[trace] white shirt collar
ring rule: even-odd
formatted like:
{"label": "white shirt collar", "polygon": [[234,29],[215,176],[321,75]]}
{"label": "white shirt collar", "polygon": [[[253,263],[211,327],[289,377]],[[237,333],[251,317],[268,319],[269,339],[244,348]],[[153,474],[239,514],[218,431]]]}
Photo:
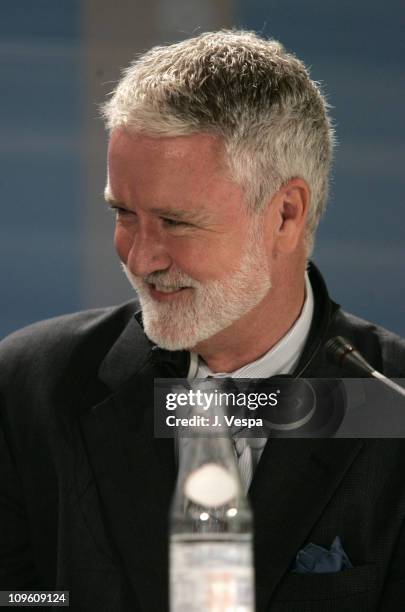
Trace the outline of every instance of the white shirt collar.
{"label": "white shirt collar", "polygon": [[308,336],[312,320],[314,307],[314,300],[313,291],[307,273],[305,273],[305,301],[299,317],[285,335],[266,353],[254,362],[249,363],[230,373],[213,373],[201,358],[196,353],[190,352],[190,364],[187,379],[212,377],[257,378],[266,378],[280,374],[288,374],[292,373],[301,355]]}

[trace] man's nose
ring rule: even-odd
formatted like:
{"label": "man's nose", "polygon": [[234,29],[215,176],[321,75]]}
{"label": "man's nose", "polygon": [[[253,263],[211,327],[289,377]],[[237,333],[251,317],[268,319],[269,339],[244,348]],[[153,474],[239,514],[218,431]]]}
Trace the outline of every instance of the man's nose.
{"label": "man's nose", "polygon": [[153,272],[165,270],[171,266],[172,260],[161,236],[159,232],[144,229],[139,231],[132,237],[132,241],[128,255],[126,265],[133,274],[140,277],[144,277]]}

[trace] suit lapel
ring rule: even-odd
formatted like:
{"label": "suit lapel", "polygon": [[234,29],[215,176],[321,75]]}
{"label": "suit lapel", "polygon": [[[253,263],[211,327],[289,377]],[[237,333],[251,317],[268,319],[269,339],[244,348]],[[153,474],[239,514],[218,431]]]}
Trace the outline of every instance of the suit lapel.
{"label": "suit lapel", "polygon": [[254,514],[255,532],[261,536],[255,540],[255,557],[258,609],[267,609],[268,603],[276,586],[294,560],[297,552],[301,548],[329,500],[363,445],[363,441],[358,440],[298,439],[290,439],[286,440],[274,439],[267,444],[261,458],[250,489],[250,496]]}
{"label": "suit lapel", "polygon": [[[121,558],[125,569],[143,609],[163,610],[167,609],[167,560],[168,514],[176,477],[173,440],[154,438],[153,382],[155,377],[166,376],[169,370],[162,359],[166,352],[154,351],[136,322],[131,322],[113,347],[100,367],[100,377],[110,389],[110,394],[95,405],[85,408],[80,416],[81,428],[99,492],[104,521]],[[184,376],[184,370],[187,366],[184,354],[168,355],[168,362],[176,361],[180,368],[178,376]]]}
{"label": "suit lapel", "polygon": [[153,392],[145,393],[144,389],[153,390],[153,378],[150,370],[142,369],[142,382],[136,377],[116,394],[91,409],[82,416],[82,427],[105,515],[105,522],[117,547],[129,578],[144,609],[164,610],[168,604],[164,599],[167,590],[156,586],[167,584],[167,543],[168,531],[167,516],[175,480],[173,440],[158,440],[153,437]]}

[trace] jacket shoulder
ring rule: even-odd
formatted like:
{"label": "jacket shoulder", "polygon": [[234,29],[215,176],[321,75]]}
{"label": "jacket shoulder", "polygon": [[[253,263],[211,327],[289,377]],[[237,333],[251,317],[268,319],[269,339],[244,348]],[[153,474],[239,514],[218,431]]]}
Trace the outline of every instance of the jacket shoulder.
{"label": "jacket shoulder", "polygon": [[122,331],[139,308],[137,301],[131,301],[118,306],[88,310],[57,317],[37,322],[14,332],[0,342],[0,382],[7,379],[11,373],[22,373],[30,371],[40,371],[44,366],[57,367],[58,363],[66,363],[69,357],[80,352],[84,355],[96,354],[102,357]]}

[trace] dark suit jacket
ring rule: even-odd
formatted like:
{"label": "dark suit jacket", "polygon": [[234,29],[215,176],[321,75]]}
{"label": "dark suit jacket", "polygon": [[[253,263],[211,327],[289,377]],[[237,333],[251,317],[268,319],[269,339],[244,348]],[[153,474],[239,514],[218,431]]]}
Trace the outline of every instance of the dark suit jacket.
{"label": "dark suit jacket", "polygon": [[[134,315],[136,305],[131,302],[120,307],[86,312],[40,323],[12,335],[0,345],[0,589],[47,589],[70,590],[72,609],[90,612],[164,612],[167,608],[167,515],[176,475],[172,440],[153,438],[153,381],[155,377],[186,376],[189,360],[186,352],[171,353],[152,347]],[[275,440],[266,446],[249,491],[255,518],[255,552],[258,612],[347,612],[405,610],[405,454],[403,440],[301,439]],[[328,297],[320,275],[312,267],[310,276],[315,292],[315,314],[310,336],[296,373],[311,376],[341,377],[350,374],[329,363],[323,348],[326,339],[339,333],[351,339],[374,366],[392,377],[405,376],[405,343],[393,335],[342,312]],[[289,572],[297,551],[310,541],[328,548],[338,534],[354,567],[335,574],[296,574]]]}

